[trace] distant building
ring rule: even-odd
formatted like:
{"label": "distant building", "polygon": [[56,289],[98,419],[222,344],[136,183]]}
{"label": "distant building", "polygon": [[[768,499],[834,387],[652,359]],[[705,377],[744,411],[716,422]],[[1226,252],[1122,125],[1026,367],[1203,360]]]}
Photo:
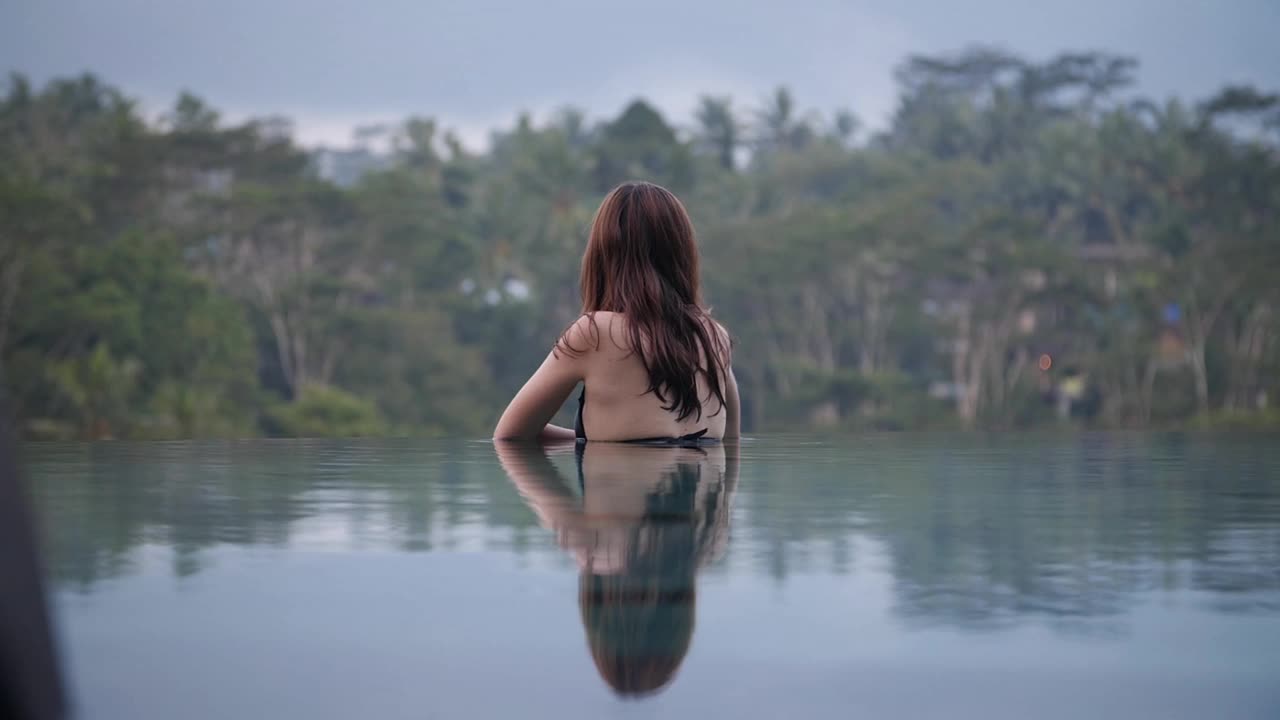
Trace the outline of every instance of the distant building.
{"label": "distant building", "polygon": [[366,148],[342,149],[321,148],[312,153],[312,161],[319,176],[341,187],[349,187],[355,185],[366,174],[390,168],[391,160],[388,156],[376,153]]}

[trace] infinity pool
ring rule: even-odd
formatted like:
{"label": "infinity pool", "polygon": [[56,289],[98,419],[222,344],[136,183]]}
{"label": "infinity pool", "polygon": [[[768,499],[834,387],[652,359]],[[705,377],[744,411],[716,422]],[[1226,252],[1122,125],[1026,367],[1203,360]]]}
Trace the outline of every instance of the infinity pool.
{"label": "infinity pool", "polygon": [[647,718],[670,717],[1280,718],[1280,443],[1261,438],[1092,434],[1076,436],[880,436],[833,441],[780,437],[694,451],[590,444],[583,449],[496,448],[488,441],[425,441],[35,444],[23,451],[41,522],[63,663],[80,718]]}

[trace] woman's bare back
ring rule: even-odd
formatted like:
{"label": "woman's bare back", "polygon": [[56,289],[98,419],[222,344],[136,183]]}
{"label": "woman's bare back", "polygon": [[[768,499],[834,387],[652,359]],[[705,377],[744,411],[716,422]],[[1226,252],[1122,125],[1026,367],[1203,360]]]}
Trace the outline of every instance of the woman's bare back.
{"label": "woman's bare back", "polygon": [[[679,420],[676,412],[664,408],[672,403],[668,395],[665,402],[652,392],[647,392],[651,381],[638,353],[632,352],[627,342],[627,319],[621,314],[601,311],[594,314],[593,319],[581,319],[567,337],[574,350],[584,351],[583,379],[586,390],[582,418],[586,436],[592,440],[623,441],[644,438],[667,437],[675,438],[706,430],[704,437],[710,439],[724,439],[729,414],[710,390],[702,373],[697,376],[697,388],[703,411]],[[736,401],[736,387],[729,372],[725,376]],[[724,335],[724,329],[717,326],[716,331]],[[728,365],[726,357],[721,363]]]}

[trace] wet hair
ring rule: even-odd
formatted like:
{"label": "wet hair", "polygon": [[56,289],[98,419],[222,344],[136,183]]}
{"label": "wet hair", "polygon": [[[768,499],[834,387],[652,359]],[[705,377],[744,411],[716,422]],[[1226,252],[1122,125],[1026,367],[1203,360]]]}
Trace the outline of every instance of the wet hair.
{"label": "wet hair", "polygon": [[[697,378],[701,372],[712,395],[725,407],[724,381],[729,354],[728,340],[702,304],[699,273],[699,257],[692,223],[682,203],[668,190],[647,182],[628,182],[617,187],[606,196],[595,214],[581,268],[582,311],[594,325],[596,311],[618,312],[626,318],[628,349],[638,355],[648,374],[649,385],[646,391],[654,393],[667,411],[675,412],[679,421],[691,416],[702,417],[702,401],[698,393]],[[583,351],[569,344],[567,330],[556,346],[572,354]]]}

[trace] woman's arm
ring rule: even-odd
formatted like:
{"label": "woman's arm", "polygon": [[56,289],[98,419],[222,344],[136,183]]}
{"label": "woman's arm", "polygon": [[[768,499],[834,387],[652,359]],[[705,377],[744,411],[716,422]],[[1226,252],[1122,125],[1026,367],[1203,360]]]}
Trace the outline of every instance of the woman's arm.
{"label": "woman's arm", "polygon": [[[544,442],[574,440],[574,430],[548,424],[551,419],[562,405],[577,383],[584,380],[588,352],[567,352],[559,347],[552,350],[539,368],[515,396],[501,417],[494,431],[494,438],[500,440],[539,440]],[[582,347],[580,338],[584,330],[582,318],[569,329],[569,341],[572,347]]]}
{"label": "woman's arm", "polygon": [[724,435],[724,440],[729,441],[737,440],[740,436],[740,402],[737,382],[731,366],[728,366],[725,378],[725,407],[727,414]]}
{"label": "woman's arm", "polygon": [[509,478],[536,514],[544,527],[554,530],[560,530],[576,524],[580,516],[577,499],[567,488],[560,473],[550,461],[542,448],[525,444],[499,441],[495,445],[498,458]]}
{"label": "woman's arm", "polygon": [[548,423],[538,435],[537,440],[544,443],[570,443],[576,441],[576,434],[574,429],[567,428]]}
{"label": "woman's arm", "polygon": [[722,342],[725,354],[724,363],[723,384],[726,418],[726,423],[723,439],[727,441],[736,441],[740,436],[740,402],[738,386],[732,367],[732,352],[733,342],[732,337],[724,326],[715,321],[714,327]]}

